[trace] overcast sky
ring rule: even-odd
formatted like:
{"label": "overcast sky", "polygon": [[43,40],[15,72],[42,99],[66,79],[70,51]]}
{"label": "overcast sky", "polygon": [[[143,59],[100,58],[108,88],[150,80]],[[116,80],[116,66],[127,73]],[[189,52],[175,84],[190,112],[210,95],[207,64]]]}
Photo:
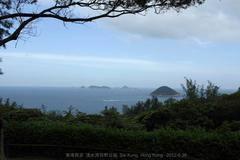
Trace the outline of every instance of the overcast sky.
{"label": "overcast sky", "polygon": [[[196,80],[201,84],[205,84],[208,79],[223,88],[233,89],[240,87],[240,52],[240,0],[206,0],[206,3],[202,6],[190,8],[179,13],[171,11],[157,15],[149,12],[144,16],[125,16],[115,19],[105,19],[82,25],[78,25],[68,24],[65,28],[61,22],[43,20],[38,22],[34,31],[35,37],[24,36],[18,43],[12,42],[8,45],[7,49],[0,49],[0,56],[4,59],[0,66],[5,73],[0,78],[0,86],[71,86],[94,85],[108,85],[114,87],[126,85],[134,87],[157,87],[163,85],[168,85],[175,88],[179,88],[180,84],[184,82],[184,77],[188,77]],[[46,5],[47,1],[43,0],[42,5]]]}

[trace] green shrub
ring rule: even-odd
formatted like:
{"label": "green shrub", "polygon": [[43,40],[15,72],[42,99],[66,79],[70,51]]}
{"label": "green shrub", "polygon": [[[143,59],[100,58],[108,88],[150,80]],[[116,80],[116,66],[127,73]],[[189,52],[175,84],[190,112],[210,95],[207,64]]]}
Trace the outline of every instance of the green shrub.
{"label": "green shrub", "polygon": [[24,121],[32,119],[37,119],[42,117],[43,115],[41,111],[37,109],[18,109],[14,110],[4,113],[4,119],[13,121],[15,120],[20,121]]}
{"label": "green shrub", "polygon": [[153,132],[137,131],[129,131],[117,129],[94,127],[87,125],[69,125],[63,122],[43,121],[33,121],[29,122],[11,122],[6,129],[5,135],[6,137],[6,143],[11,144],[41,144],[64,145],[79,146],[87,148],[90,148],[89,151],[94,150],[94,148],[99,148],[108,152],[112,152],[121,151],[133,153],[187,153],[189,159],[202,159],[207,160],[222,159],[226,156],[228,160],[234,160],[240,156],[240,133],[235,133],[227,132],[225,133],[209,132],[199,129],[191,130],[177,130],[166,128],[159,129]]}

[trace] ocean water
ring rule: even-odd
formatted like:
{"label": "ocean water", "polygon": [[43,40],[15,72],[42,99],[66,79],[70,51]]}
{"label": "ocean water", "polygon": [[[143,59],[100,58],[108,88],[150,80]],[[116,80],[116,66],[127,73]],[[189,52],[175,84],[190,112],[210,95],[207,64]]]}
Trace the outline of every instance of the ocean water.
{"label": "ocean water", "polygon": [[[128,105],[130,106],[135,104],[139,101],[144,101],[148,98],[151,98],[150,93],[155,89],[122,89],[118,88],[106,89],[99,89],[77,88],[70,88],[64,87],[66,88],[48,87],[0,87],[0,98],[4,99],[8,98],[12,101],[14,101],[26,108],[37,108],[42,109],[42,105],[48,111],[52,110],[56,110],[60,111],[67,110],[70,105],[82,112],[89,113],[98,113],[103,110],[105,106],[112,106],[117,107],[118,111],[122,111],[122,105]],[[220,90],[221,93],[228,93],[226,94],[232,93],[237,91],[235,90]],[[158,97],[159,101],[164,101],[171,97]],[[181,99],[184,97],[174,97],[177,99]],[[180,93],[183,92],[180,90],[176,90]]]}
{"label": "ocean water", "polygon": [[[118,108],[118,112],[122,110],[122,105],[128,105],[130,106],[135,104],[139,101],[144,101],[148,98],[150,98],[150,93],[155,89],[122,89],[118,88],[114,89],[99,89],[77,88],[65,88],[43,87],[0,87],[0,97],[5,99],[6,98],[10,98],[11,101],[16,101],[20,105],[26,108],[39,108],[41,109],[43,105],[46,110],[60,110],[58,111],[67,110],[68,106],[72,106],[82,112],[89,113],[98,113],[103,110],[105,106],[114,106]],[[160,97],[159,100],[164,101],[170,97]]]}

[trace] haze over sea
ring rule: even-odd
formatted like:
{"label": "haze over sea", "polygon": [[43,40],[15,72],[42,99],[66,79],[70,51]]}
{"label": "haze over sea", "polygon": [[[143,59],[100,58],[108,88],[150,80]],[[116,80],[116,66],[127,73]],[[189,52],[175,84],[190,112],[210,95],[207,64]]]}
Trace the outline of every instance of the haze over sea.
{"label": "haze over sea", "polygon": [[[11,101],[16,101],[20,105],[26,108],[38,108],[43,109],[43,105],[46,110],[59,110],[57,111],[67,110],[70,105],[82,112],[89,113],[98,113],[103,110],[105,106],[112,106],[117,107],[118,111],[121,111],[123,104],[131,106],[135,104],[139,101],[144,101],[148,98],[151,98],[150,93],[155,89],[141,89],[135,88],[123,89],[119,88],[103,89],[94,89],[71,87],[0,87],[0,97],[5,99],[9,97]],[[169,97],[160,97],[158,98],[161,102],[167,100]],[[234,92],[229,90],[224,92]],[[182,90],[176,90],[180,92]],[[183,97],[177,97],[179,99]]]}

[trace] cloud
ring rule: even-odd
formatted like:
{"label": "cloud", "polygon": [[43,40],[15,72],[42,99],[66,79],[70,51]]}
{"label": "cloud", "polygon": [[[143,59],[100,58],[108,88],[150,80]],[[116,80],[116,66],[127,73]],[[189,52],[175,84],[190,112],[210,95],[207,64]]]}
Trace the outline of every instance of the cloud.
{"label": "cloud", "polygon": [[1,66],[5,73],[0,80],[1,85],[17,85],[25,86],[23,85],[42,86],[79,86],[79,84],[97,84],[101,85],[103,84],[120,86],[126,84],[133,86],[151,86],[160,85],[158,83],[178,85],[181,83],[184,76],[203,81],[209,79],[219,84],[224,84],[233,88],[237,86],[238,84],[239,75],[235,66],[228,66],[220,64],[216,65],[207,65],[203,62],[198,64],[193,61],[182,61],[174,60],[168,61],[164,60],[150,60],[135,58],[109,57],[95,56],[85,56],[73,54],[61,55],[63,54],[39,53],[24,53],[4,52],[0,53],[3,60]]}
{"label": "cloud", "polygon": [[69,55],[53,54],[33,53],[29,54],[25,53],[2,53],[1,56],[5,60],[2,62],[14,62],[18,61],[18,63],[24,63],[28,64],[29,62],[31,63],[42,64],[49,64],[57,66],[65,65],[83,67],[98,69],[120,70],[124,70],[128,71],[132,70],[139,71],[149,71],[168,72],[185,71],[190,69],[189,65],[192,65],[192,62],[186,61],[154,61],[150,60],[136,59],[116,57],[102,57],[92,56]]}
{"label": "cloud", "polygon": [[238,0],[206,0],[205,4],[201,6],[189,8],[178,13],[172,10],[161,14],[157,15],[149,11],[146,16],[137,15],[129,16],[125,16],[115,19],[108,20],[104,21],[104,26],[106,27],[115,29],[129,33],[134,36],[149,37],[164,39],[185,39],[203,43],[214,42],[240,42],[240,9],[239,11],[240,1]]}

